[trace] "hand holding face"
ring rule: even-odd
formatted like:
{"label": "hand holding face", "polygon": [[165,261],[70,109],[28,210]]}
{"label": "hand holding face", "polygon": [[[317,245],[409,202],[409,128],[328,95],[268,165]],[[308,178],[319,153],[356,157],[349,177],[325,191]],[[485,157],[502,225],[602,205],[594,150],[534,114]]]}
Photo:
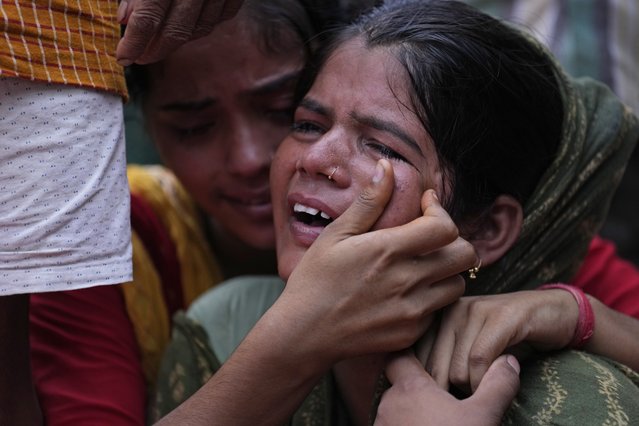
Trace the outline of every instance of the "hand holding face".
{"label": "hand holding face", "polygon": [[474,394],[465,400],[459,400],[438,386],[436,382],[424,370],[417,358],[409,351],[405,351],[392,357],[386,367],[386,375],[392,385],[382,396],[375,422],[376,426],[400,425],[404,426],[419,425],[460,425],[479,426],[500,425],[503,416],[519,389],[519,365],[515,357],[511,355],[502,356],[492,363]]}
{"label": "hand holding face", "polygon": [[464,297],[445,309],[439,329],[426,364],[427,368],[441,387],[447,390],[449,382],[462,389],[476,389],[492,362],[507,349],[511,351],[523,349],[521,344],[524,343],[537,350],[550,350],[565,347],[572,339],[578,319],[578,308],[571,294],[562,290],[535,290],[485,296]]}
{"label": "hand holding face", "polygon": [[243,2],[243,0],[121,0],[118,12],[118,20],[122,23],[127,25],[124,36],[119,42],[116,53],[117,59],[122,65],[151,63],[159,60],[178,47],[186,42],[209,34],[217,24],[235,16]]}
{"label": "hand holding face", "polygon": [[296,333],[296,346],[307,348],[315,360],[328,367],[339,360],[365,354],[396,351],[410,346],[425,330],[430,322],[430,314],[458,299],[464,292],[464,280],[457,274],[466,270],[477,262],[474,250],[468,242],[459,238],[456,227],[431,190],[426,192],[422,200],[422,216],[403,226],[367,232],[374,224],[390,198],[393,185],[392,169],[388,161],[380,160],[375,178],[347,211],[327,227],[307,251],[289,278],[284,292],[273,307],[287,317],[286,323],[291,324],[290,332]]}

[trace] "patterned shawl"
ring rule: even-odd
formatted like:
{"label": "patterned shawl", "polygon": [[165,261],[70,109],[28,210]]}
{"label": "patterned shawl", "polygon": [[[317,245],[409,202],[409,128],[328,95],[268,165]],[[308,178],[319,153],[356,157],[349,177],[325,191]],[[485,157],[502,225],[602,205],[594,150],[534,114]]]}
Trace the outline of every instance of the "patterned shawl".
{"label": "patterned shawl", "polygon": [[587,250],[589,242],[601,227],[608,211],[614,192],[622,177],[626,164],[639,137],[639,122],[629,109],[621,103],[607,87],[590,79],[571,79],[559,70],[558,78],[564,102],[564,123],[563,134],[556,157],[524,208],[524,222],[519,239],[506,255],[494,264],[482,270],[467,289],[468,294],[493,294],[533,288],[545,282],[567,281],[576,273]]}

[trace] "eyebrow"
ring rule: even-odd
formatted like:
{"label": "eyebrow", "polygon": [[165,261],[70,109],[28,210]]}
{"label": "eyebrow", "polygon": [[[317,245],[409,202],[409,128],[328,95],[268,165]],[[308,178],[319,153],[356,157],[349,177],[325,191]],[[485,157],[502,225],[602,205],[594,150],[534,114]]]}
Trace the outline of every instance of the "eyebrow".
{"label": "eyebrow", "polygon": [[[393,122],[370,116],[360,115],[352,111],[349,115],[352,119],[361,124],[393,135],[405,143],[411,148],[416,151],[419,155],[423,156],[422,150],[414,139]],[[326,117],[333,118],[334,116],[334,110],[309,97],[305,97],[300,103],[299,106],[309,110],[310,111]]]}
{"label": "eyebrow", "polygon": [[376,117],[360,115],[352,111],[349,115],[357,122],[364,125],[393,135],[405,143],[423,157],[422,150],[415,140],[415,139],[405,132],[393,122],[387,120],[383,120]]}
{"label": "eyebrow", "polygon": [[[279,91],[291,84],[296,82],[302,70],[295,70],[272,79],[265,82],[259,83],[254,87],[247,90],[241,95],[250,96],[262,96]],[[160,106],[159,110],[166,111],[171,111],[188,112],[201,110],[217,104],[217,99],[208,97],[200,100],[188,101],[181,101],[171,102]]]}
{"label": "eyebrow", "polygon": [[326,117],[333,118],[334,116],[334,111],[330,108],[313,99],[308,97],[304,97],[300,102],[298,106],[306,109],[310,111]]}

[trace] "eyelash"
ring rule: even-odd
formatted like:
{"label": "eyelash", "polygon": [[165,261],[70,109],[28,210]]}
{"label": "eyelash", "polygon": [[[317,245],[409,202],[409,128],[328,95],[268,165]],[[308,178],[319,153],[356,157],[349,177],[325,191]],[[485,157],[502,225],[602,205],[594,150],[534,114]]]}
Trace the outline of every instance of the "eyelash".
{"label": "eyelash", "polygon": [[214,124],[211,123],[207,124],[198,126],[183,128],[175,127],[175,131],[180,139],[183,139],[200,136],[206,134],[210,129],[214,127]]}
{"label": "eyelash", "polygon": [[[388,159],[410,163],[407,159],[396,151],[383,144],[375,142],[364,141],[364,145],[376,151],[384,157]],[[305,134],[315,133],[319,134],[323,133],[323,129],[319,126],[311,122],[305,121],[297,121],[292,124],[291,129],[294,132]]]}
{"label": "eyelash", "polygon": [[291,129],[292,131],[304,134],[313,133],[322,133],[322,128],[316,124],[306,121],[297,121],[292,124]]}
{"label": "eyelash", "polygon": [[403,156],[394,150],[385,145],[378,143],[366,142],[366,145],[380,153],[384,157],[388,159],[401,161],[404,162],[409,163],[407,159]]}

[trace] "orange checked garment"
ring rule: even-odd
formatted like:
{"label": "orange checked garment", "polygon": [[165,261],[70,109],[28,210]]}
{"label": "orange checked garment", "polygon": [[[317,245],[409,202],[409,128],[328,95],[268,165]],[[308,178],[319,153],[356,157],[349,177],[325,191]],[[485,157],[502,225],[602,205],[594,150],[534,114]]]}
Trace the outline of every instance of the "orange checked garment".
{"label": "orange checked garment", "polygon": [[122,67],[116,62],[115,51],[120,35],[120,27],[116,20],[118,0],[0,0],[0,27],[3,31],[0,35],[0,77],[18,77],[24,79],[86,87],[117,93],[126,98],[127,94]]}

